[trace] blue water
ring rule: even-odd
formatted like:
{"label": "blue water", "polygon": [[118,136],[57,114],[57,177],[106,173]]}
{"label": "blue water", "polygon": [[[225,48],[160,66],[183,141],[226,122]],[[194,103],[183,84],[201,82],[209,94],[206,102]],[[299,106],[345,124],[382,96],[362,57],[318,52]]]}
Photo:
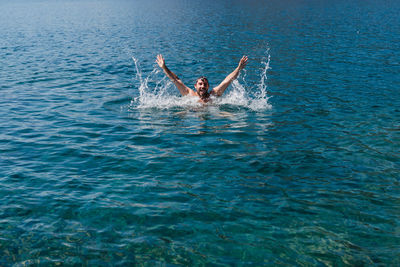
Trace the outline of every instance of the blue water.
{"label": "blue water", "polygon": [[[0,1],[0,118],[0,265],[150,266],[400,266],[400,1],[209,1],[157,0],[140,1],[80,1]],[[204,106],[181,96],[154,63],[158,53],[164,54],[167,65],[190,87],[197,76],[206,75],[214,87],[236,67],[242,55],[249,55],[249,64],[220,100]]]}

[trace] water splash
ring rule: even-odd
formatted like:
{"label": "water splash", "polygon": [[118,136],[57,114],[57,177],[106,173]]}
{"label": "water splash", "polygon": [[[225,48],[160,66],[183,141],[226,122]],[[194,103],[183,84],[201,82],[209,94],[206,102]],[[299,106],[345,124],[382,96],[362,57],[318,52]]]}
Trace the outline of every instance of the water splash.
{"label": "water splash", "polygon": [[[188,96],[184,97],[177,96],[172,93],[176,89],[171,81],[169,81],[166,77],[160,78],[163,75],[158,67],[154,67],[150,74],[145,78],[143,74],[137,58],[132,57],[135,65],[136,73],[135,79],[139,82],[139,96],[132,99],[130,107],[132,109],[152,108],[165,109],[176,107],[198,107],[202,105],[197,98]],[[270,59],[269,50],[266,50],[266,56],[262,59],[260,72],[260,79],[254,88],[248,87],[246,80],[247,72],[243,69],[241,77],[233,81],[229,90],[226,94],[219,98],[213,98],[212,105],[228,105],[247,108],[256,111],[271,109],[271,105],[268,103],[267,88],[267,73],[269,69]],[[247,92],[252,92],[251,95]]]}
{"label": "water splash", "polygon": [[270,68],[270,59],[269,48],[266,52],[266,54],[261,63],[263,66],[261,69],[260,80],[259,84],[258,84],[256,92],[257,92],[255,97],[251,102],[249,107],[254,110],[263,109],[271,109],[272,107],[268,102],[269,97],[267,95],[267,82],[268,78],[267,73]]}
{"label": "water splash", "polygon": [[200,105],[195,98],[189,97],[181,97],[175,96],[169,92],[174,85],[165,77],[158,79],[160,71],[159,67],[154,67],[150,74],[144,78],[143,77],[142,71],[138,61],[134,56],[132,58],[134,62],[136,71],[136,75],[135,79],[139,82],[139,96],[132,99],[130,107],[131,109],[154,108],[167,109],[172,107],[187,106],[193,106]]}

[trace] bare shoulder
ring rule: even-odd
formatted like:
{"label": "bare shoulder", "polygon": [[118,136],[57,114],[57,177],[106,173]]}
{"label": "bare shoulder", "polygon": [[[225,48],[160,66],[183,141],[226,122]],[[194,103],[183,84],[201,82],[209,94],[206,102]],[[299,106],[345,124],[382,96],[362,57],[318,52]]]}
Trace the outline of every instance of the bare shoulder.
{"label": "bare shoulder", "polygon": [[188,95],[189,93],[189,96],[198,96],[198,94],[193,90],[188,87],[187,87],[189,91]]}

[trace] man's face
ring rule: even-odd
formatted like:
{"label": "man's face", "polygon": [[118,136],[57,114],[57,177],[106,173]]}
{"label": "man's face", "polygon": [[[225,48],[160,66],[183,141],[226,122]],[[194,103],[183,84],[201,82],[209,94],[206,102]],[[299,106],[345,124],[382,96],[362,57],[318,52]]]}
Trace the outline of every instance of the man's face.
{"label": "man's face", "polygon": [[207,81],[203,79],[198,79],[195,85],[195,88],[199,94],[200,95],[202,95],[208,92],[209,85]]}

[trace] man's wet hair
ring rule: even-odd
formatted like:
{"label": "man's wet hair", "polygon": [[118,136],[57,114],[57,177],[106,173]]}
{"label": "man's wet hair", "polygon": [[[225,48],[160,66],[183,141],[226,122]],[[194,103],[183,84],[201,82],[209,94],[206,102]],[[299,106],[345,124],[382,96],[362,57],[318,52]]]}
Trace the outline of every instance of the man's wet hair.
{"label": "man's wet hair", "polygon": [[204,76],[200,76],[202,77],[197,78],[195,84],[197,84],[198,80],[200,80],[204,82],[208,82],[207,83],[209,86],[209,82],[208,79]]}

